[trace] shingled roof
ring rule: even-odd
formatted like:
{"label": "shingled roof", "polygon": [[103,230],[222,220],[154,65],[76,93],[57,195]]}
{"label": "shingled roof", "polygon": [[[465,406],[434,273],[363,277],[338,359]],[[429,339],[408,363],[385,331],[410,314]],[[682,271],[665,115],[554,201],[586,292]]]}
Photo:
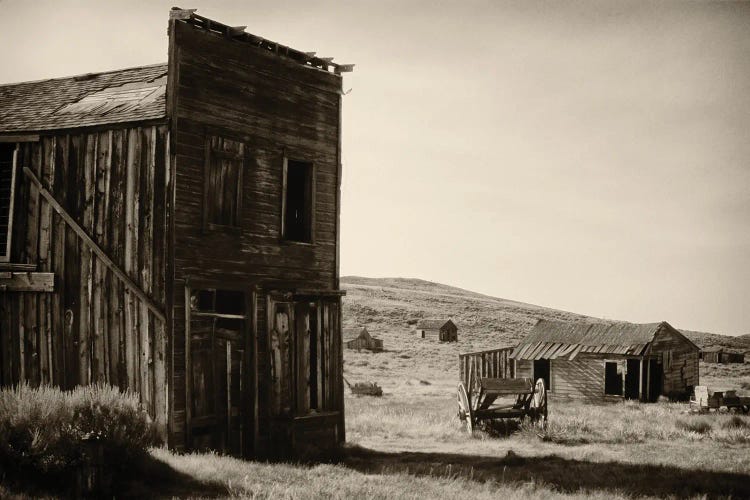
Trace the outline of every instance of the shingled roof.
{"label": "shingled roof", "polygon": [[419,321],[416,327],[419,330],[439,330],[445,325],[450,322],[455,325],[450,319],[441,319],[427,318]]}
{"label": "shingled roof", "polygon": [[666,322],[644,324],[622,323],[575,323],[540,320],[532,330],[510,354],[509,358],[530,360],[543,359],[574,359],[579,352],[633,355],[642,355],[661,328],[667,328],[681,336],[679,332]]}
{"label": "shingled roof", "polygon": [[106,72],[29,82],[0,85],[0,133],[30,132],[83,127],[106,124],[166,118],[166,102],[165,98],[167,67],[166,63]]}

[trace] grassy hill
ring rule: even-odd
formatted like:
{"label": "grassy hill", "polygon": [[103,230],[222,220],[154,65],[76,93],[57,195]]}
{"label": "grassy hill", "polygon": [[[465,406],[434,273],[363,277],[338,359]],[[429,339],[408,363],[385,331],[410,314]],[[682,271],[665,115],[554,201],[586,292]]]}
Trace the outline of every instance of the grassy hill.
{"label": "grassy hill", "polygon": [[[370,278],[350,276],[341,278],[341,287],[348,292],[344,299],[344,326],[366,326],[372,335],[383,339],[386,352],[375,355],[353,351],[345,351],[345,375],[351,381],[374,380],[393,393],[442,393],[447,389],[452,390],[457,380],[457,353],[516,345],[540,319],[605,322],[605,320],[568,312],[485,295],[442,284],[412,278]],[[442,343],[418,338],[414,325],[421,318],[451,316],[459,328],[459,341],[455,343]],[[750,339],[683,330],[685,334],[699,346],[720,345],[736,348],[750,348]]]}

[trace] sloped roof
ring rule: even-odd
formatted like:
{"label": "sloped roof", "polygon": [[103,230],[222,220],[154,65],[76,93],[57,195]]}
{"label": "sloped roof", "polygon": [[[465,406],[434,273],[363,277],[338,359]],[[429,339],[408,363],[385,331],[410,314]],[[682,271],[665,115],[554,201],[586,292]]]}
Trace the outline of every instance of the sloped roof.
{"label": "sloped roof", "polygon": [[581,352],[632,355],[642,355],[659,329],[665,326],[680,335],[677,331],[666,322],[642,324],[624,323],[574,323],[540,320],[532,330],[511,353],[510,358],[531,360],[538,359],[554,359],[558,358],[573,359]]}
{"label": "sloped roof", "polygon": [[166,118],[166,86],[167,64],[159,64],[106,72],[29,82],[0,85],[0,133],[15,133],[61,129]]}
{"label": "sloped roof", "polygon": [[418,329],[431,330],[438,330],[440,329],[449,322],[455,325],[450,319],[425,318],[419,321],[416,328]]}
{"label": "sloped roof", "polygon": [[704,352],[723,352],[724,350],[725,349],[721,346],[707,346],[709,347],[705,347],[701,350]]}
{"label": "sloped roof", "polygon": [[369,335],[369,333],[365,327],[347,327],[342,329],[343,338],[345,341],[352,340],[357,338],[364,333]]}

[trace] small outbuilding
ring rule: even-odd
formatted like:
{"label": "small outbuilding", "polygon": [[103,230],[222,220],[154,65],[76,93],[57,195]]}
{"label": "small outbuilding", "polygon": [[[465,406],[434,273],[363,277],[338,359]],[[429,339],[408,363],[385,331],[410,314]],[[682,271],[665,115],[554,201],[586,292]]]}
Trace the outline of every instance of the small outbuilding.
{"label": "small outbuilding", "polygon": [[676,399],[687,398],[699,382],[699,348],[681,333],[666,322],[645,324],[619,323],[570,323],[541,320],[508,357],[515,360],[515,377],[543,378],[551,396],[602,401],[624,399],[655,401],[662,395]]}
{"label": "small outbuilding", "polygon": [[372,351],[383,351],[383,340],[372,337],[365,327],[352,327],[350,328],[344,328],[343,331],[344,341],[347,348],[350,349],[360,350],[364,349]]}
{"label": "small outbuilding", "polygon": [[457,327],[451,319],[423,319],[418,322],[416,329],[421,338],[436,338],[440,341],[453,342],[457,341]]}
{"label": "small outbuilding", "polygon": [[720,346],[710,346],[702,349],[700,355],[704,362],[709,363],[744,363],[745,359],[745,353]]}

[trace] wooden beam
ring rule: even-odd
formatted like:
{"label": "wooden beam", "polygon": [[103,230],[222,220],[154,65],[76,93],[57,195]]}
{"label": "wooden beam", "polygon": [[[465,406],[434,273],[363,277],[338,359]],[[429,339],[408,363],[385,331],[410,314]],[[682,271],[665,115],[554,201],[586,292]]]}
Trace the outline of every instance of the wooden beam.
{"label": "wooden beam", "polygon": [[235,26],[233,27],[228,27],[228,32],[230,36],[238,36],[245,33],[245,28],[246,30],[247,26]]}
{"label": "wooden beam", "polygon": [[36,176],[28,167],[24,167],[23,172],[37,188],[39,192],[79,237],[99,258],[123,283],[130,291],[140,298],[143,302],[153,313],[160,321],[165,321],[165,317],[164,313],[159,306],[110,259],[107,255],[93,240],[85,231],[64,209],[56,200],[52,194],[44,187]]}
{"label": "wooden beam", "polygon": [[26,134],[22,135],[0,135],[0,143],[8,143],[31,142],[39,142],[40,138],[38,134]]}
{"label": "wooden beam", "polygon": [[336,66],[335,71],[338,74],[348,72],[352,72],[354,69],[355,65],[353,64],[340,64]]}
{"label": "wooden beam", "polygon": [[197,9],[181,9],[176,7],[170,10],[169,19],[172,20],[183,20],[190,19]]}
{"label": "wooden beam", "polygon": [[0,272],[0,291],[17,292],[54,292],[54,273],[48,272]]}

